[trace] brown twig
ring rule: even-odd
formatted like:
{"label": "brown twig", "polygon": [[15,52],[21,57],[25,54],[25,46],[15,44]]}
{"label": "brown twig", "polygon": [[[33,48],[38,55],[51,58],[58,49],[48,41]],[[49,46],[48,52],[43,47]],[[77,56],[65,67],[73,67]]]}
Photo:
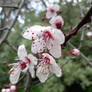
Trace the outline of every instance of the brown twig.
{"label": "brown twig", "polygon": [[16,11],[15,18],[12,22],[10,26],[9,26],[7,31],[6,29],[4,36],[3,35],[2,39],[0,39],[0,45],[6,40],[11,30],[15,24],[17,20],[18,16],[23,5],[25,0],[21,0],[18,10]]}
{"label": "brown twig", "polygon": [[69,41],[72,37],[72,36],[76,35],[78,31],[81,27],[87,23],[89,23],[91,21],[92,11],[92,6],[87,13],[79,23],[71,30],[69,34],[65,35],[65,41],[63,45],[64,46],[66,46],[67,41]]}

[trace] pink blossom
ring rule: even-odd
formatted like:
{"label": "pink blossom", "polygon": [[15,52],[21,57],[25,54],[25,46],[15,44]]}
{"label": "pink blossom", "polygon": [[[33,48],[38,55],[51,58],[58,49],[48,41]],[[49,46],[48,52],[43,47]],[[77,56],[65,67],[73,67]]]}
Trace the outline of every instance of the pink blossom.
{"label": "pink blossom", "polygon": [[52,18],[52,17],[57,15],[57,10],[58,12],[60,8],[59,5],[55,4],[53,4],[47,7],[46,18],[48,19]]}
{"label": "pink blossom", "polygon": [[55,16],[48,22],[50,23],[52,27],[59,29],[61,29],[64,24],[63,18],[60,16]]}
{"label": "pink blossom", "polygon": [[18,49],[18,55],[19,61],[20,62],[11,64],[9,65],[13,66],[10,71],[10,81],[12,84],[16,84],[18,82],[20,75],[21,72],[25,72],[24,73],[29,69],[29,71],[32,77],[34,77],[35,73],[34,69],[34,65],[38,64],[37,63],[37,58],[35,57],[31,54],[26,55],[28,54],[27,53],[26,49],[24,45],[20,45]]}
{"label": "pink blossom", "polygon": [[37,67],[37,69],[36,74],[40,81],[43,83],[47,80],[50,74],[54,74],[58,77],[62,77],[60,76],[62,75],[60,67],[58,66],[54,58],[47,53],[43,53],[42,55],[43,55],[41,59],[40,58],[41,61]]}
{"label": "pink blossom", "polygon": [[[64,35],[62,31],[61,33],[61,30],[53,28],[48,26],[49,27],[45,27],[39,26],[40,27],[36,26],[32,26],[34,27],[30,28],[29,32],[25,31],[23,35],[23,37],[27,39],[32,40],[31,38],[33,37],[34,39],[32,43],[31,51],[36,54],[39,53],[43,52],[45,49],[48,49],[51,55],[52,55],[56,58],[59,58],[61,55],[61,44],[63,44],[65,40],[65,36]],[[34,33],[34,35],[30,35],[32,34],[33,31]],[[34,30],[35,28],[36,30]],[[34,32],[36,31],[36,33]]]}
{"label": "pink blossom", "polygon": [[15,85],[11,85],[10,90],[12,91],[16,91],[16,86]]}
{"label": "pink blossom", "polygon": [[88,37],[86,38],[92,38],[92,32],[87,32],[86,36]]}
{"label": "pink blossom", "polygon": [[70,55],[71,54],[75,56],[79,56],[80,55],[80,51],[77,49],[72,49],[74,50],[70,51]]}

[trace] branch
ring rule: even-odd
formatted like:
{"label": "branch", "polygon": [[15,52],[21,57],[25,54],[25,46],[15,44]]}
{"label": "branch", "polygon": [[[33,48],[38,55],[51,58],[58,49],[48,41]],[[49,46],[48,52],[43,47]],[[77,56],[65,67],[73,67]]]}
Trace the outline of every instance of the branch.
{"label": "branch", "polygon": [[31,79],[30,74],[31,73],[27,72],[27,78],[25,87],[24,92],[30,92],[30,84],[32,80]]}
{"label": "branch", "polygon": [[7,8],[13,8],[18,9],[18,6],[16,5],[17,6],[13,5],[0,5],[0,7]]}
{"label": "branch", "polygon": [[13,51],[17,52],[17,48],[13,45],[7,40],[5,42]]}
{"label": "branch", "polygon": [[12,22],[10,26],[9,25],[8,30],[6,30],[4,35],[0,41],[0,45],[2,45],[2,44],[7,38],[11,30],[15,24],[17,20],[18,16],[23,5],[25,0],[21,0],[21,2],[17,11],[16,12],[15,18]]}
{"label": "branch", "polygon": [[70,33],[66,35],[64,44],[62,45],[65,46],[66,46],[67,41],[70,40],[71,37],[77,34],[78,30],[84,25],[90,21],[91,21],[92,11],[92,6],[84,17],[78,24],[79,25],[77,25],[72,29]]}
{"label": "branch", "polygon": [[[80,51],[80,56],[81,56],[90,64],[91,64],[92,67],[92,64],[88,58],[81,52]],[[69,42],[68,41],[68,45],[73,48],[76,48],[74,45]]]}

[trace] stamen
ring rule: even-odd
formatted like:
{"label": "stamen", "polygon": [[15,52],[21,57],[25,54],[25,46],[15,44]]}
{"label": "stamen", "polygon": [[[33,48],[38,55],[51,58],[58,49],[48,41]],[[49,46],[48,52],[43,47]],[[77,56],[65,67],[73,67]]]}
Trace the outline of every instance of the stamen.
{"label": "stamen", "polygon": [[27,57],[24,58],[27,60],[27,63],[31,63],[31,60]]}
{"label": "stamen", "polygon": [[46,41],[51,39],[54,40],[54,39],[51,33],[47,30],[45,32],[44,30],[43,36],[43,40],[45,40]]}
{"label": "stamen", "polygon": [[25,62],[23,61],[19,61],[20,68],[23,70],[27,67]]}

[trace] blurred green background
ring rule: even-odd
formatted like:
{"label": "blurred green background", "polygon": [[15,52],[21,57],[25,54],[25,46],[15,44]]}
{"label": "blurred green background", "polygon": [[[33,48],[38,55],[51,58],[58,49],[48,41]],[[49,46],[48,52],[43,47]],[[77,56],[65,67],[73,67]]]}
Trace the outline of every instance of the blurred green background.
{"label": "blurred green background", "polygon": [[[31,91],[29,92],[92,92],[92,67],[87,65],[85,59],[84,59],[80,56],[70,60],[68,64],[67,64],[62,68],[62,72],[63,74],[61,78],[56,78],[54,75],[43,84],[31,85]],[[17,21],[16,24],[12,30],[11,34],[9,35],[8,40],[10,42],[17,48],[19,45],[24,44],[25,44],[26,48],[27,48],[28,52],[31,52],[30,47],[31,49],[31,41],[29,41],[23,38],[22,36],[22,32],[25,31],[26,28],[33,25],[49,25],[48,21],[42,22],[41,19],[44,14],[45,7],[44,6],[42,2],[35,0],[35,1],[33,0],[33,6],[37,5],[36,6],[36,7],[29,11],[24,9],[22,9]],[[64,0],[54,0],[56,1],[54,2],[59,4],[62,11],[61,17],[62,16],[63,18],[65,23],[62,29],[63,32],[68,33],[71,25],[73,27],[79,22],[81,18],[80,15],[80,11],[78,6],[76,0],[68,0],[70,1]],[[14,62],[14,58],[16,58],[17,54],[17,53],[12,50],[9,46],[4,43],[0,48],[0,72],[7,72],[9,71],[3,63],[3,61],[7,61],[8,63],[12,63]],[[90,59],[92,59],[92,39],[88,39],[86,38],[86,34],[88,31],[92,31],[92,29],[89,30],[85,29],[85,35],[82,47],[80,50],[80,51],[84,53],[84,55],[88,57]],[[77,35],[70,40],[74,46],[78,47],[80,42],[81,32],[84,29],[82,28],[81,28]],[[82,9],[84,13],[85,14],[90,6],[89,1],[91,0],[80,0],[80,2]],[[9,82],[8,77],[9,77],[8,73],[7,75],[0,75],[0,85],[2,85]],[[63,55],[57,62],[59,65],[64,63],[69,56],[70,55]],[[21,88],[16,92],[23,92],[23,90],[25,82],[23,80],[22,83],[20,84]],[[62,50],[62,51],[67,53],[68,52],[72,49],[71,48],[68,44],[65,49]],[[49,0],[49,3],[47,2],[45,3],[50,4],[53,1]],[[39,7],[41,8],[36,8]],[[90,25],[92,25],[91,23]]]}

